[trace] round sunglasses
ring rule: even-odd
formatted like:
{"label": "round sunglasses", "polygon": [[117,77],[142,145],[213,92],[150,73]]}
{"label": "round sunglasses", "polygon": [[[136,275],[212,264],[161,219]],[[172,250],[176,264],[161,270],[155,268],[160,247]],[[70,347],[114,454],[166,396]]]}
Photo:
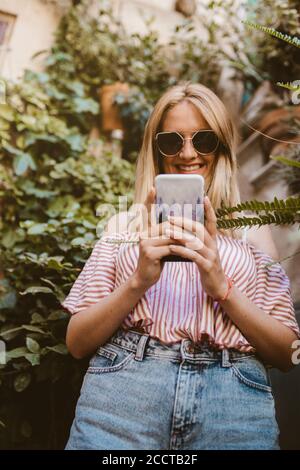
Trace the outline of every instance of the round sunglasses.
{"label": "round sunglasses", "polygon": [[156,134],[155,139],[157,147],[161,154],[165,156],[174,156],[178,154],[182,149],[186,140],[191,140],[194,148],[196,152],[202,155],[210,154],[216,151],[218,147],[220,142],[218,137],[213,130],[207,129],[209,130],[200,130],[195,132],[192,137],[188,138],[184,138],[180,133],[176,131],[168,132],[160,132]]}

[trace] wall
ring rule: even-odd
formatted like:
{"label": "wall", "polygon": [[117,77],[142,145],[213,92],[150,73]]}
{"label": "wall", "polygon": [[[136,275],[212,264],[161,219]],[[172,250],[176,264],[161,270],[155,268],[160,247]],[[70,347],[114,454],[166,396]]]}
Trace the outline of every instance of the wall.
{"label": "wall", "polygon": [[17,16],[10,42],[10,49],[4,58],[0,72],[6,78],[14,80],[21,76],[26,67],[37,70],[42,69],[42,56],[32,60],[32,56],[39,51],[50,48],[53,41],[53,36],[59,21],[62,11],[56,6],[41,0],[0,0],[0,10]]}

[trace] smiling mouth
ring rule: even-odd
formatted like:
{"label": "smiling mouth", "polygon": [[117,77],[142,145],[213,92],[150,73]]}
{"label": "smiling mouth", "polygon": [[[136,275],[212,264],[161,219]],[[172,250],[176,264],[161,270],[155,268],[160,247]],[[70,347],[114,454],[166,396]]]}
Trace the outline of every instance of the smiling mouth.
{"label": "smiling mouth", "polygon": [[176,165],[180,170],[187,171],[195,171],[205,167],[206,165],[206,163],[202,163],[204,164],[187,165]]}

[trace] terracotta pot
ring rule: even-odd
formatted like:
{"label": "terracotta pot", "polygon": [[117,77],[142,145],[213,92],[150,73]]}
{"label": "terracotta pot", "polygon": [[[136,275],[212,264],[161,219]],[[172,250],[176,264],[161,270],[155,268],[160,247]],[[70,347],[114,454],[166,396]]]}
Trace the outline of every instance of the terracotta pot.
{"label": "terracotta pot", "polygon": [[177,0],[175,4],[175,11],[176,11],[182,14],[187,17],[193,16],[196,11],[196,1],[194,0]]}
{"label": "terracotta pot", "polygon": [[299,118],[300,116],[300,106],[293,105],[288,108],[290,109],[283,108],[277,109],[269,112],[263,116],[259,123],[259,130],[264,131],[275,126],[279,124],[283,125],[288,123],[289,118],[294,118],[292,117]]}
{"label": "terracotta pot", "polygon": [[271,111],[264,115],[259,122],[258,129],[268,135],[272,139],[264,138],[262,140],[262,147],[266,156],[269,156],[274,150],[280,148],[282,152],[284,148],[288,146],[290,142],[300,142],[300,136],[291,132],[291,126],[290,122],[292,118],[300,118],[300,106],[293,105],[288,108],[282,108]]}
{"label": "terracotta pot", "polygon": [[116,83],[110,85],[106,85],[102,86],[99,93],[100,95],[100,100],[102,116],[102,129],[105,131],[111,131],[117,129],[125,130],[122,123],[121,118],[119,114],[118,107],[113,103],[114,97],[117,93],[121,93],[127,96],[129,89],[129,87],[127,83],[116,82]]}

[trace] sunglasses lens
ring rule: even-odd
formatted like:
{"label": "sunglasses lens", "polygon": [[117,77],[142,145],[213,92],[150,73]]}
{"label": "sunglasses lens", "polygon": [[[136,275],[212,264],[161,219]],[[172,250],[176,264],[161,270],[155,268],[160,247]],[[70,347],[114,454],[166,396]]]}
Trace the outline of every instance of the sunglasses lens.
{"label": "sunglasses lens", "polygon": [[160,134],[158,134],[157,139],[157,144],[159,149],[163,154],[168,155],[174,155],[178,153],[181,149],[182,147],[182,140],[180,136],[174,132],[170,133]]}
{"label": "sunglasses lens", "polygon": [[193,144],[196,150],[200,153],[205,154],[209,154],[214,152],[218,146],[219,140],[217,136],[214,132],[197,132],[193,138]]}

